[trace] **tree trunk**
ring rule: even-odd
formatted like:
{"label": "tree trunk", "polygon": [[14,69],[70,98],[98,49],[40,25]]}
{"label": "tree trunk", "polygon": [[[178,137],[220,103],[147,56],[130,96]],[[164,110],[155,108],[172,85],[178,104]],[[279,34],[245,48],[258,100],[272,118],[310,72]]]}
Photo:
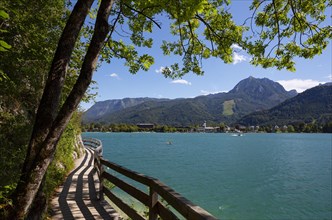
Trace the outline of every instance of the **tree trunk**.
{"label": "tree trunk", "polygon": [[45,184],[45,180],[46,176],[43,177],[45,178],[43,178],[38,191],[34,200],[33,201],[31,208],[28,213],[27,218],[29,220],[41,220],[43,215],[47,210],[47,204],[48,202],[45,193],[43,192],[43,188]]}
{"label": "tree trunk", "polygon": [[[93,0],[79,0],[76,5],[68,21],[64,32],[66,32],[66,28],[73,26],[77,30],[69,34],[63,33],[58,46],[44,92],[38,111],[34,129],[29,146],[29,150],[25,162],[26,167],[23,169],[21,177],[13,197],[14,203],[14,207],[11,217],[13,219],[23,219],[27,214],[35,198],[44,176],[49,165],[53,159],[57,144],[66,126],[91,82],[93,72],[95,69],[99,54],[109,31],[108,18],[113,1],[111,0],[103,0],[99,8],[93,36],[82,66],[78,79],[67,99],[54,120],[59,103],[59,99],[66,69],[69,59],[80,29],[82,25]],[[72,47],[71,52],[62,53],[59,46]]]}
{"label": "tree trunk", "polygon": [[79,0],[76,4],[69,18],[60,38],[51,66],[44,90],[42,98],[39,104],[33,131],[28,148],[27,154],[22,172],[23,176],[30,169],[36,156],[40,150],[38,147],[45,139],[50,129],[58,111],[61,93],[65,78],[67,67],[76,42],[85,19],[94,0],[85,0],[87,1]]}
{"label": "tree trunk", "polygon": [[[21,181],[27,178],[28,173],[32,166],[36,156],[40,150],[40,145],[47,135],[58,110],[59,106],[59,102],[68,64],[69,64],[70,58],[84,21],[94,0],[89,0],[87,1],[78,1],[73,10],[69,18],[59,41],[57,49],[54,56],[46,83],[41,101],[40,101],[33,130],[24,164],[22,171]],[[47,203],[43,189],[45,178],[43,178],[28,216],[29,219],[39,219],[42,214],[46,209]],[[19,195],[18,191],[22,191],[18,187],[16,194]]]}

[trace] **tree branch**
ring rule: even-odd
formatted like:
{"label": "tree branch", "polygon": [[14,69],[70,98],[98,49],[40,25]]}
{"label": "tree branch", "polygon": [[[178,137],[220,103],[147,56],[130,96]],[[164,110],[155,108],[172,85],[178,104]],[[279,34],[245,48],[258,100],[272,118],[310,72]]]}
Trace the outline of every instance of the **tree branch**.
{"label": "tree branch", "polygon": [[[206,27],[211,31],[213,35],[211,36],[214,36],[219,39],[220,43],[221,42],[224,40],[222,39],[227,37],[224,37],[221,36],[217,33],[215,31],[211,26],[211,25],[204,20],[199,14],[196,14],[195,17],[202,22],[203,22]],[[227,52],[222,44],[219,44],[223,49],[226,54],[227,54]],[[227,38],[230,40],[232,39]]]}
{"label": "tree branch", "polygon": [[139,11],[133,8],[125,3],[123,3],[126,7],[135,12],[142,15],[147,18],[151,21],[156,25],[157,25],[158,28],[161,29],[161,26],[152,18],[148,16],[141,11]]}

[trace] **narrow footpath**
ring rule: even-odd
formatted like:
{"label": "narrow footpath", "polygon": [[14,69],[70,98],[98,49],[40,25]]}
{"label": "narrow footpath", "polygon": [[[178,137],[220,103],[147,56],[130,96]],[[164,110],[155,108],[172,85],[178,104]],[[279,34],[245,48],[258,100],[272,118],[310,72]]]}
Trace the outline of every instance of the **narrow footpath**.
{"label": "narrow footpath", "polygon": [[63,186],[59,187],[55,197],[51,203],[51,207],[52,211],[51,215],[52,219],[70,220],[75,219],[89,219],[121,220],[118,214],[105,200],[101,201],[97,199],[98,190],[99,184],[99,180],[96,173],[93,168],[93,153],[91,149],[85,148],[86,153],[84,157],[82,157],[76,161],[75,168],[68,176]]}

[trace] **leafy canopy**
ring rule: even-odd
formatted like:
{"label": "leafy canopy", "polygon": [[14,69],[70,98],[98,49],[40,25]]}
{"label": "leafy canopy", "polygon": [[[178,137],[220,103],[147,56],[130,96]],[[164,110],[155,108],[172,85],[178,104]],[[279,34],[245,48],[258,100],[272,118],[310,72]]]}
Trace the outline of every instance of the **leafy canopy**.
{"label": "leafy canopy", "polygon": [[[5,20],[9,19],[9,15],[4,10],[0,9],[0,33],[6,33],[6,30],[2,29],[2,27],[4,23]],[[4,52],[9,51],[7,50],[11,48],[11,45],[10,45],[6,42],[0,37],[0,52]],[[2,81],[4,79],[8,79],[7,75],[0,69],[0,81]]]}
{"label": "leafy canopy", "polygon": [[[332,39],[332,29],[331,24],[324,26],[324,22],[327,17],[328,12],[331,12],[332,0],[317,0],[313,1],[307,0],[292,0],[288,1],[278,0],[269,1],[265,0],[254,0],[251,6],[251,10],[253,10],[253,16],[250,24],[253,34],[259,36],[261,39],[252,42],[250,38],[245,39],[245,47],[253,57],[252,63],[256,65],[261,65],[265,68],[275,66],[279,69],[285,68],[294,72],[295,68],[294,57],[312,58],[316,55],[321,54],[328,44],[330,39]],[[256,31],[252,26],[257,26]]]}
{"label": "leafy canopy", "polygon": [[1,159],[0,170],[0,186],[16,183],[20,173],[22,163],[26,153],[27,144],[32,131],[32,127],[35,117],[35,113],[42,93],[46,78],[47,72],[47,66],[51,61],[62,29],[64,25],[63,15],[66,10],[64,2],[60,0],[50,2],[40,1],[33,2],[18,0],[2,0],[0,3],[0,108],[0,161]]}
{"label": "leafy canopy", "polygon": [[238,45],[252,57],[251,64],[260,65],[265,68],[275,66],[279,69],[285,68],[291,71],[295,71],[294,57],[311,58],[320,53],[328,46],[328,41],[332,38],[331,25],[323,25],[326,18],[325,10],[331,9],[331,1],[319,0],[314,1],[306,0],[299,1],[295,0],[253,0],[250,8],[252,12],[251,16],[241,25],[237,25],[233,20],[232,15],[227,9],[231,4],[231,0],[139,0],[135,1],[123,0],[114,3],[110,18],[111,31],[101,57],[103,61],[111,62],[113,58],[124,59],[131,73],[136,73],[140,70],[148,70],[155,58],[148,54],[139,54],[139,47],[151,48],[153,44],[153,39],[147,36],[156,28],[162,28],[162,24],[158,22],[158,18],[165,17],[170,20],[170,30],[174,40],[170,41],[165,39],[161,46],[164,55],[177,55],[182,57],[182,64],[176,63],[163,69],[163,74],[167,77],[180,77],[189,72],[195,73],[199,75],[203,74],[202,65],[202,60],[212,57],[220,58],[226,63],[231,63],[234,45]]}

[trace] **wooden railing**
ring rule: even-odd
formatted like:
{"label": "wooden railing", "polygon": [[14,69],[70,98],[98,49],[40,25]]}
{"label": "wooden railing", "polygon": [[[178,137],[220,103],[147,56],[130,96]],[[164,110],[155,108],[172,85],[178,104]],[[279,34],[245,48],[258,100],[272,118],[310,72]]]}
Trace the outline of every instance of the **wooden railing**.
{"label": "wooden railing", "polygon": [[[148,216],[148,220],[157,220],[159,215],[160,219],[170,220],[181,219],[172,210],[174,209],[186,219],[193,220],[216,220],[216,218],[200,207],[194,204],[161,182],[157,179],[141,174],[104,159],[100,153],[102,149],[101,141],[94,139],[84,139],[84,145],[94,149],[95,162],[94,166],[98,174],[99,180],[100,178],[99,198],[103,199],[104,194],[119,208],[129,217],[136,220],[144,220],[144,218],[135,210],[130,206],[124,202],[109,189],[105,187],[103,183],[104,179],[109,181],[116,186],[139,201],[149,209]],[[120,174],[148,187],[150,193],[146,193],[134,186],[129,184],[117,177],[105,171],[104,166]],[[168,203],[167,208],[159,199],[159,197]]]}
{"label": "wooden railing", "polygon": [[102,156],[103,151],[102,142],[100,140],[93,138],[89,138],[87,139],[83,139],[83,144],[88,147],[92,148],[95,152],[97,152],[98,155]]}

